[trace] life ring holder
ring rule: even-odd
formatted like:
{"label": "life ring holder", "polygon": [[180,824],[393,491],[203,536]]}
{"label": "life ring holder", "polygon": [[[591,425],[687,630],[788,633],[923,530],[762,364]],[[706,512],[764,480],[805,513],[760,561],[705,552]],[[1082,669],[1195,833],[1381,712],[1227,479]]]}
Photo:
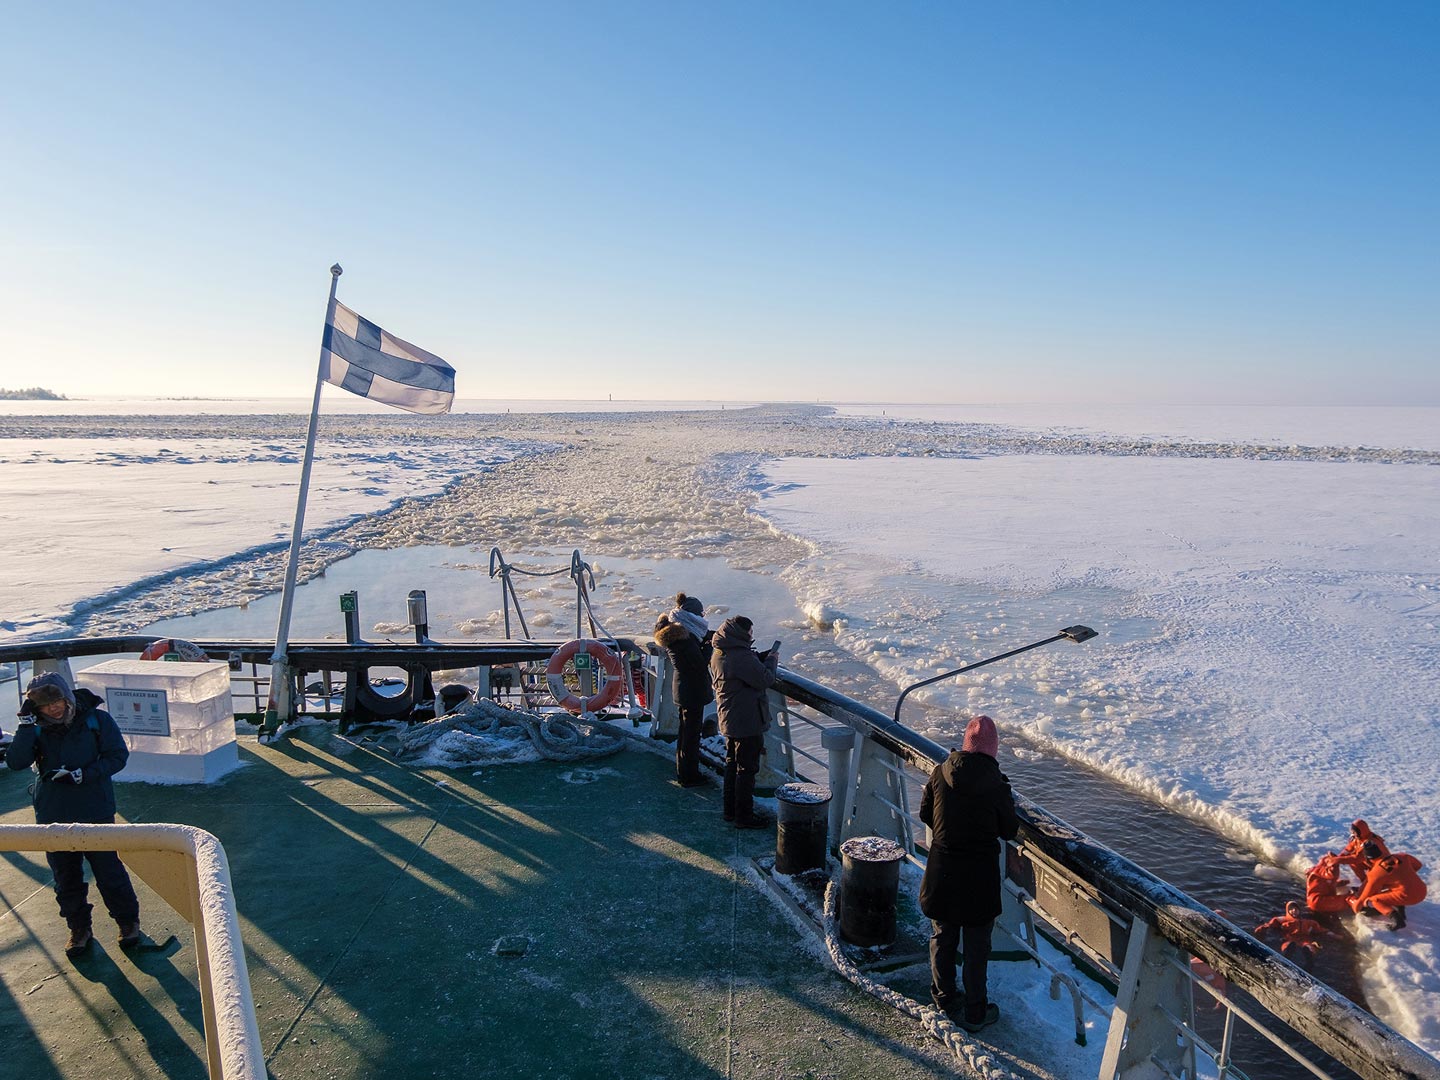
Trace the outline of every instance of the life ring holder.
{"label": "life ring holder", "polygon": [[[554,652],[547,663],[546,678],[551,694],[558,704],[572,714],[595,713],[615,703],[624,693],[624,679],[621,660],[603,641],[582,638],[567,642]],[[563,674],[566,663],[582,652],[593,658],[606,673],[607,679],[603,688],[592,697],[582,699],[565,684]]]}

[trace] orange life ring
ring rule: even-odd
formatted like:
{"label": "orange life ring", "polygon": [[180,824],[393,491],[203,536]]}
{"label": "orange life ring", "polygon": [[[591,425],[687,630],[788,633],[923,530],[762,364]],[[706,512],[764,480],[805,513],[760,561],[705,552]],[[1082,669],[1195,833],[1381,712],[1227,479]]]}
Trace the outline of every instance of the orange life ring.
{"label": "orange life ring", "polygon": [[[552,695],[558,704],[572,714],[594,713],[615,703],[624,691],[623,673],[620,658],[603,642],[591,639],[576,639],[566,643],[553,653],[547,664],[546,677]],[[594,659],[604,670],[607,678],[601,690],[589,699],[582,699],[565,684],[563,674],[566,663],[581,651]]]}
{"label": "orange life ring", "polygon": [[160,638],[150,643],[140,654],[140,659],[150,661],[172,659],[188,662],[208,662],[209,656],[194,643],[181,639]]}

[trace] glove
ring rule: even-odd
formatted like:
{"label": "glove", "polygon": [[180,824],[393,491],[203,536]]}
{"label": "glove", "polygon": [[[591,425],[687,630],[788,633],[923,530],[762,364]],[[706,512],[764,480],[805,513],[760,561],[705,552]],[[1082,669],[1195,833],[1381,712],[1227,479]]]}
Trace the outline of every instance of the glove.
{"label": "glove", "polygon": [[17,715],[19,725],[34,725],[36,721],[36,710],[33,702],[27,699],[22,705]]}
{"label": "glove", "polygon": [[81,784],[83,780],[83,772],[80,768],[70,769],[59,768],[44,776],[46,780],[56,783]]}

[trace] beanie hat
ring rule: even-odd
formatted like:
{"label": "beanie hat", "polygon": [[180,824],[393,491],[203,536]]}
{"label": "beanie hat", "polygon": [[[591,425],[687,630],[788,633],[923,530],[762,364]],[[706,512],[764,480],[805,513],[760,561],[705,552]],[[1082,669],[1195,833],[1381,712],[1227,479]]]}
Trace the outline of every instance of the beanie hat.
{"label": "beanie hat", "polygon": [[681,593],[676,596],[676,604],[680,609],[700,616],[704,616],[704,608],[702,602],[697,598]]}
{"label": "beanie hat", "polygon": [[27,686],[26,697],[39,706],[63,700],[67,705],[73,707],[75,703],[75,696],[67,680],[59,672],[47,672],[34,677]]}
{"label": "beanie hat", "polygon": [[998,732],[993,720],[986,715],[977,715],[970,720],[965,730],[962,751],[969,753],[982,753],[994,758],[998,757]]}

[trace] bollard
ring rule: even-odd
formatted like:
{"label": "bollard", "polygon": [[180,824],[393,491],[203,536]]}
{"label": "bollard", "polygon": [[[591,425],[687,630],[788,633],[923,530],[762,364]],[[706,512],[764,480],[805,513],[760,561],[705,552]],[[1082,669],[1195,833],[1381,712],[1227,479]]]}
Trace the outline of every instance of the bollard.
{"label": "bollard", "polygon": [[824,869],[826,862],[827,819],[831,793],[824,785],[792,782],[780,786],[776,791],[778,814],[777,844],[774,868],[777,873],[793,875],[814,869]]}
{"label": "bollard", "polygon": [[895,940],[899,866],[905,855],[904,850],[892,841],[877,836],[862,836],[848,839],[840,847],[842,866],[840,894],[840,935],[847,941],[860,946],[890,945]]}

